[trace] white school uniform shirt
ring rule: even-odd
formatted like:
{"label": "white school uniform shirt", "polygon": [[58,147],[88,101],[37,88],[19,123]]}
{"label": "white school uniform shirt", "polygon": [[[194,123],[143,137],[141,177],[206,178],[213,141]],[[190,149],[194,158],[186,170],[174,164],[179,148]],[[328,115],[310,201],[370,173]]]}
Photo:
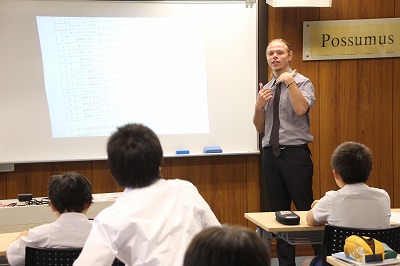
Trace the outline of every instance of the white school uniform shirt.
{"label": "white school uniform shirt", "polygon": [[337,226],[364,228],[378,229],[390,227],[390,219],[391,213],[390,198],[386,190],[370,187],[364,183],[357,183],[355,184],[347,184],[342,188],[336,191],[330,191],[325,194],[313,208],[313,213],[314,219],[318,222],[327,221],[329,224]]}
{"label": "white school uniform shirt", "polygon": [[82,248],[90,232],[92,225],[87,216],[81,213],[71,212],[62,214],[52,223],[41,225],[29,230],[28,236],[23,236],[11,243],[7,249],[7,258],[10,265],[13,266],[25,265],[25,246],[31,246],[53,248]]}
{"label": "white school uniform shirt", "polygon": [[149,187],[132,189],[126,188],[120,197],[116,200],[114,204],[100,212],[93,221],[93,227],[81,254],[75,262],[73,266],[102,265],[110,266],[116,256],[128,266],[140,265],[145,266],[175,266],[182,265],[186,249],[194,235],[207,226],[220,226],[219,222],[209,206],[199,193],[196,187],[190,182],[178,179],[170,180],[160,179]]}

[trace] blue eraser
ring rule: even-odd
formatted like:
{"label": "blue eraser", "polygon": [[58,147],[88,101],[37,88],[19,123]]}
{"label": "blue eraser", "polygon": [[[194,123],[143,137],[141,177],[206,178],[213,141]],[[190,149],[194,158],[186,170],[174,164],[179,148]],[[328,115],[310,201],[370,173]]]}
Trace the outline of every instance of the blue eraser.
{"label": "blue eraser", "polygon": [[208,146],[204,148],[203,152],[206,153],[222,153],[222,151],[221,147],[217,146]]}
{"label": "blue eraser", "polygon": [[190,154],[190,151],[188,150],[176,150],[176,154]]}

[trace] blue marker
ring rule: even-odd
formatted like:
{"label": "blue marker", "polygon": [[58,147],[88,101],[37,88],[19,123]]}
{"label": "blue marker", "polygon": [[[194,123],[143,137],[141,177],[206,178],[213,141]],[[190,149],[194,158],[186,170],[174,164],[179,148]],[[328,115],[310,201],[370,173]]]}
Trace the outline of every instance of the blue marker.
{"label": "blue marker", "polygon": [[176,154],[180,154],[178,155],[183,154],[190,154],[190,151],[188,150],[176,150]]}

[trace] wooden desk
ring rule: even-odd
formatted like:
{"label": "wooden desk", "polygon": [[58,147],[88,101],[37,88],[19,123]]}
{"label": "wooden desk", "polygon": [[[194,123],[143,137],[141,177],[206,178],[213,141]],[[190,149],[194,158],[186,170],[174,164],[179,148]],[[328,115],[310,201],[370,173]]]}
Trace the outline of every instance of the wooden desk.
{"label": "wooden desk", "polygon": [[[307,224],[306,220],[306,216],[308,211],[296,211],[294,212],[300,216],[300,225],[284,225],[275,220],[275,212],[265,212],[245,213],[244,216],[247,219],[257,225],[259,235],[268,239],[274,238],[274,237],[282,239],[293,245],[302,244],[321,244],[323,239],[324,226],[311,226]],[[392,212],[400,213],[400,208],[396,208],[391,210]],[[396,221],[391,221],[392,225],[396,225],[400,223]]]}
{"label": "wooden desk", "polygon": [[0,234],[0,257],[5,255],[6,250],[9,244],[13,241],[19,236],[21,232],[14,232],[10,233],[4,233]]}
{"label": "wooden desk", "polygon": [[323,238],[324,226],[311,226],[306,223],[306,216],[308,211],[296,211],[294,212],[300,216],[300,225],[284,225],[275,220],[275,212],[267,212],[245,213],[244,216],[247,219],[257,225],[259,234],[264,237],[265,236],[269,239],[276,237],[284,240],[293,245],[304,244],[321,244]]}
{"label": "wooden desk", "polygon": [[275,212],[266,212],[244,213],[244,217],[263,229],[269,232],[274,233],[282,232],[301,231],[319,231],[324,230],[324,226],[311,226],[307,224],[306,220],[306,216],[308,211],[295,211],[296,214],[300,216],[300,225],[284,225],[275,220]]}

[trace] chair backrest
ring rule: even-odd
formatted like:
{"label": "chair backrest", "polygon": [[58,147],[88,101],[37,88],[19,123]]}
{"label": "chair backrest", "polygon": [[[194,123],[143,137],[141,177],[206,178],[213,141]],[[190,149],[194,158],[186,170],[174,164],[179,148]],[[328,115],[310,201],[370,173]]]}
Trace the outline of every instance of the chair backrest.
{"label": "chair backrest", "polygon": [[326,256],[329,256],[334,253],[343,252],[344,250],[345,239],[349,236],[353,235],[368,236],[376,239],[387,244],[391,248],[398,253],[400,253],[400,226],[394,226],[390,228],[384,229],[364,229],[344,227],[329,225],[325,225],[323,242],[321,254],[322,258],[323,265],[329,265],[326,261]]}
{"label": "chair backrest", "polygon": [[125,266],[125,264],[117,258],[115,258],[111,266]]}
{"label": "chair backrest", "polygon": [[72,265],[74,261],[78,258],[83,248],[64,248],[60,249],[56,248],[50,248],[34,247],[26,246],[25,265],[28,266],[39,266],[37,265],[46,266],[68,266]]}
{"label": "chair backrest", "polygon": [[[53,248],[33,247],[27,246],[26,249],[25,262],[25,266],[69,266],[73,265],[73,262],[77,259],[81,252],[83,248]],[[124,266],[125,264],[116,258],[115,258],[111,266]]]}

